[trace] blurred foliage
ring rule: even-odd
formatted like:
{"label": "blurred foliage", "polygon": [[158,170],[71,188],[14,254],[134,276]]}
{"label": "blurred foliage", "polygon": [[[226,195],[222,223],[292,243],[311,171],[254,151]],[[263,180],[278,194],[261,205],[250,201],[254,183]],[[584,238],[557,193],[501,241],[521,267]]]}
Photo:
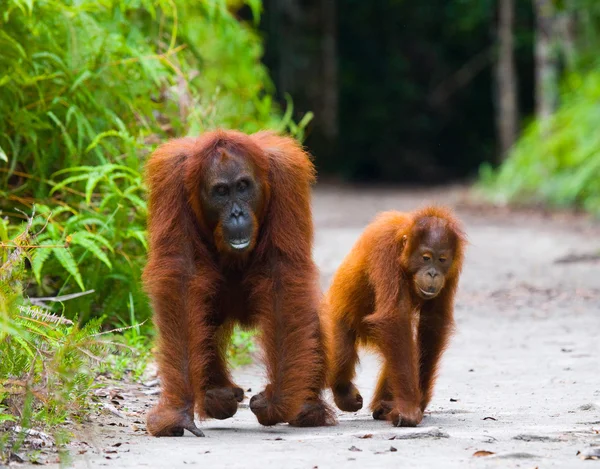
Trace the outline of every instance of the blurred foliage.
{"label": "blurred foliage", "polygon": [[238,327],[236,327],[233,334],[231,343],[229,345],[227,352],[228,359],[231,364],[235,366],[246,365],[252,363],[253,354],[256,352],[256,347],[254,342],[255,330],[245,331]]}
{"label": "blurred foliage", "polygon": [[572,207],[581,208],[600,216],[600,114],[598,103],[600,99],[600,63],[597,57],[597,48],[600,44],[600,4],[594,0],[567,0],[557,3],[560,12],[570,14],[575,22],[575,61],[565,70],[560,94],[559,107],[553,116],[546,122],[533,121],[529,124],[506,161],[495,171],[488,165],[482,165],[480,172],[480,186],[489,198],[499,203],[535,203],[547,204],[557,207]]}
{"label": "blurred foliage", "polygon": [[535,121],[528,127],[505,163],[495,173],[488,165],[481,168],[481,185],[492,200],[501,203],[513,202],[530,203],[546,203],[559,207],[579,207],[594,213],[600,216],[600,133],[598,129],[600,125],[600,69],[584,74],[573,73],[565,80],[559,109],[546,124]]}
{"label": "blurred foliage", "polygon": [[555,0],[555,4],[559,9],[560,12],[570,14],[574,21],[574,29],[576,44],[576,65],[579,70],[587,70],[598,67],[598,56],[597,51],[600,44],[600,3],[596,0]]}
{"label": "blurred foliage", "polygon": [[[496,2],[489,0],[433,0],[414,2],[403,0],[340,0],[339,5],[340,107],[340,147],[336,156],[327,161],[318,160],[319,169],[340,173],[347,178],[358,179],[416,181],[440,181],[474,172],[481,162],[495,160],[495,111],[493,89],[494,34]],[[515,41],[521,109],[527,113],[533,108],[533,17],[531,0],[516,2]],[[462,83],[458,71],[474,73],[472,80]]]}
{"label": "blurred foliage", "polygon": [[[34,251],[24,273],[29,296],[62,295],[80,290],[94,290],[93,294],[81,296],[64,304],[64,315],[84,322],[93,317],[105,317],[111,325],[126,325],[132,315],[142,322],[150,316],[148,302],[141,290],[140,276],[146,249],[144,185],[141,174],[145,158],[156,144],[173,136],[193,135],[218,126],[251,132],[267,127],[290,131],[300,139],[310,116],[299,124],[292,123],[290,111],[282,117],[272,98],[273,87],[265,67],[261,64],[262,44],[254,28],[261,12],[261,1],[189,0],[96,0],[40,1],[4,0],[0,14],[0,208],[7,219],[4,230],[15,235],[20,228],[18,208],[28,211],[35,203],[49,224],[36,241],[45,248]],[[247,4],[254,17],[245,23],[236,19],[236,9]],[[34,229],[46,221],[36,217]]]}

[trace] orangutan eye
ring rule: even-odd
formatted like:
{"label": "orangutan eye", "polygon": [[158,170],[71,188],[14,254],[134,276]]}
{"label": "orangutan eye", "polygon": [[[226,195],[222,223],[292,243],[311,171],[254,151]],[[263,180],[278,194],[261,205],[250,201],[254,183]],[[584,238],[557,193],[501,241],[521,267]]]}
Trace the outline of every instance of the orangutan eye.
{"label": "orangutan eye", "polygon": [[440,263],[442,263],[446,262],[447,259],[444,257],[440,257],[439,260]]}
{"label": "orangutan eye", "polygon": [[237,184],[237,191],[240,192],[244,192],[249,187],[249,183],[248,180],[244,179],[241,179]]}
{"label": "orangutan eye", "polygon": [[426,254],[422,256],[424,261],[427,262],[431,260],[431,256],[427,254]]}
{"label": "orangutan eye", "polygon": [[219,196],[224,196],[228,195],[229,189],[227,185],[223,184],[218,184],[213,189],[215,194]]}

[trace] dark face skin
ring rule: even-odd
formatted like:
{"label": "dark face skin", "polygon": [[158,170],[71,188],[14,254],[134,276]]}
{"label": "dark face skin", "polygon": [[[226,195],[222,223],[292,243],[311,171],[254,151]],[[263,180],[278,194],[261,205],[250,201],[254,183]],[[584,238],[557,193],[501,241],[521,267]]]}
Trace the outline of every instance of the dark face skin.
{"label": "dark face skin", "polygon": [[262,188],[255,175],[254,169],[244,157],[224,152],[221,156],[216,158],[207,171],[206,182],[201,193],[202,205],[206,218],[212,229],[222,237],[223,248],[232,253],[242,253],[250,251],[254,246],[258,230],[256,215],[262,209]]}
{"label": "dark face skin", "polygon": [[410,269],[413,274],[415,292],[423,299],[428,300],[436,298],[444,286],[446,276],[452,264],[457,239],[454,233],[447,228],[443,220],[432,218],[425,223],[422,229],[417,227],[413,246],[417,246],[410,257]]}

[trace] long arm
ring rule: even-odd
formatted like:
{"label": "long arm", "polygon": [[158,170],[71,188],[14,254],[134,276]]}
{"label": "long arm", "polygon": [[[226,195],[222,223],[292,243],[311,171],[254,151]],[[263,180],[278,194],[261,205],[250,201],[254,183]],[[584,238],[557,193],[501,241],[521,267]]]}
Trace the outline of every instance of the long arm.
{"label": "long arm", "polygon": [[454,296],[456,288],[456,279],[447,283],[439,297],[426,303],[421,311],[418,332],[418,344],[420,352],[420,387],[422,395],[420,406],[423,412],[431,400],[439,362],[442,355],[447,345],[454,328],[453,312],[454,304]]}
{"label": "long arm", "polygon": [[[262,332],[261,336],[269,384],[263,393],[253,397],[250,406],[262,425],[273,425],[277,423],[295,421],[299,426],[304,424],[296,418],[302,410],[303,404],[311,402],[320,407],[319,395],[325,380],[325,367],[320,326],[317,314],[318,296],[318,288],[315,282],[298,275],[299,270],[305,273],[316,268],[312,265],[290,265],[278,259],[272,265],[272,271],[258,278],[253,290],[253,306],[259,315]],[[314,409],[318,415],[311,416],[312,426],[326,424],[329,416],[322,407],[323,412]]]}
{"label": "long arm", "polygon": [[[211,290],[208,284],[202,289],[190,292],[189,285],[197,271],[194,261],[194,252],[202,247],[192,245],[193,216],[186,202],[182,178],[183,165],[191,150],[192,141],[187,138],[166,143],[154,153],[147,166],[147,180],[150,188],[149,215],[150,250],[148,263],[144,272],[144,283],[154,308],[154,320],[158,330],[158,353],[157,358],[162,387],[161,401],[149,414],[147,420],[148,431],[155,436],[179,436],[186,429],[198,436],[204,436],[194,423],[194,409],[197,390],[203,386],[198,381],[205,374],[196,375],[199,360],[189,360],[192,354],[198,354],[198,344],[195,338],[208,335],[205,324],[192,324],[190,320],[190,305],[194,305],[195,317],[205,317],[205,296]],[[208,283],[210,277],[204,276]]]}
{"label": "long arm", "polygon": [[270,385],[263,392],[253,397],[250,404],[260,423],[268,426],[282,421],[301,426],[316,426],[332,423],[333,417],[330,410],[320,398],[320,393],[325,384],[325,360],[322,334],[318,313],[320,294],[318,284],[318,273],[312,259],[313,228],[310,203],[311,186],[315,179],[314,167],[308,155],[294,139],[269,132],[262,132],[251,136],[268,156],[270,197],[260,240],[254,253],[263,260],[262,271],[254,278],[253,299],[263,330],[262,339]]}

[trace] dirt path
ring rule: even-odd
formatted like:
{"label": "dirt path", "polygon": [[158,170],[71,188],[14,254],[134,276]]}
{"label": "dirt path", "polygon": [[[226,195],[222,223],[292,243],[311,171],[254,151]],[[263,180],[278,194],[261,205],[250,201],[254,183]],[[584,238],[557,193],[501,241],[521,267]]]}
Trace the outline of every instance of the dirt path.
{"label": "dirt path", "polygon": [[[72,446],[76,467],[149,467],[302,468],[429,467],[433,468],[466,467],[587,467],[600,463],[580,460],[575,454],[600,444],[600,263],[592,258],[581,261],[557,263],[560,258],[575,254],[588,254],[600,250],[600,228],[575,217],[565,216],[554,219],[529,213],[512,215],[499,211],[458,207],[465,222],[471,243],[456,309],[457,332],[444,359],[434,398],[420,428],[398,429],[371,419],[366,408],[355,414],[339,414],[339,426],[322,429],[295,429],[284,425],[262,429],[245,403],[233,419],[225,421],[208,421],[201,424],[208,438],[153,439],[144,433],[140,412],[154,400],[140,393],[144,386],[124,390],[125,406],[134,412],[125,418],[103,417],[77,431],[83,441]],[[317,230],[315,256],[322,271],[323,288],[368,221],[381,209],[412,209],[431,199],[454,205],[460,202],[460,191],[368,191],[357,189],[320,188],[316,191],[314,208]],[[358,384],[367,403],[372,392],[379,363],[373,355],[363,355]],[[261,367],[254,366],[236,370],[236,381],[253,394],[265,384]],[[473,456],[478,450],[496,453],[482,458]]]}

